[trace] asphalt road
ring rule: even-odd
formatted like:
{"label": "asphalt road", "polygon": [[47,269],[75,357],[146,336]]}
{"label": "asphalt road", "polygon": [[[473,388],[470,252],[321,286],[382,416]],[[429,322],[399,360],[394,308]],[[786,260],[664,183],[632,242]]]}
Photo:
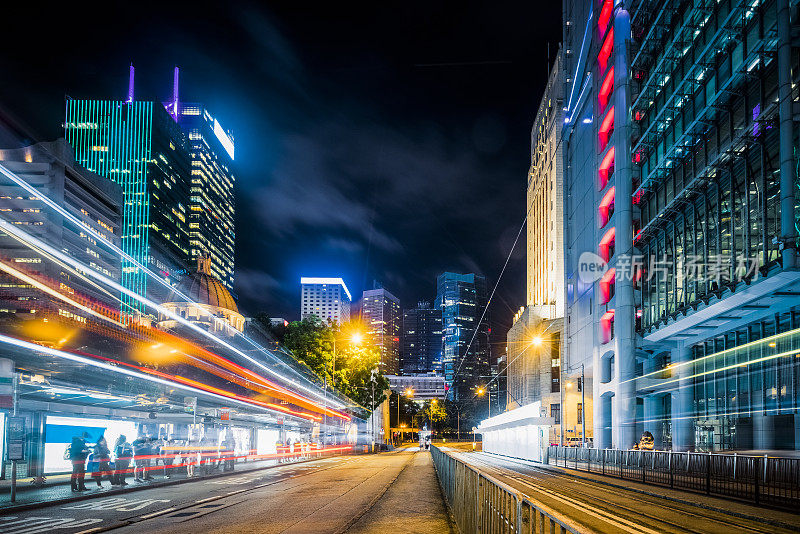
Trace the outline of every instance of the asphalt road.
{"label": "asphalt road", "polygon": [[459,458],[505,483],[527,496],[530,500],[539,502],[585,526],[592,531],[600,533],[654,534],[659,533],[760,533],[779,534],[789,532],[800,532],[800,515],[766,509],[685,492],[673,492],[613,479],[607,481],[623,487],[616,487],[539,467],[529,462],[518,461],[480,452],[452,452]]}
{"label": "asphalt road", "polygon": [[289,464],[252,472],[158,488],[147,489],[113,497],[103,497],[0,516],[0,534],[71,533],[89,533],[111,531],[123,533],[242,532],[274,533],[405,532],[435,533],[452,531],[433,471],[429,453],[411,449],[375,455],[334,457],[300,464]]}

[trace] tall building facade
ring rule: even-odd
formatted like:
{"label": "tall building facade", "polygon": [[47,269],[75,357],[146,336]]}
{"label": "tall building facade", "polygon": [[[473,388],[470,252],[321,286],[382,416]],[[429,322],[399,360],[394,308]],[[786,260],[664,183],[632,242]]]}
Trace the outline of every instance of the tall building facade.
{"label": "tall building facade", "polygon": [[442,309],[432,307],[430,301],[420,301],[415,308],[403,311],[403,333],[402,337],[401,366],[403,374],[433,373],[442,376],[443,362],[443,342]]}
{"label": "tall building facade", "polygon": [[301,319],[315,316],[327,322],[342,324],[350,321],[350,309],[352,298],[342,278],[301,277]]}
{"label": "tall building facade", "polygon": [[[160,103],[131,100],[126,101],[66,99],[65,138],[74,148],[76,161],[85,168],[120,185],[123,191],[123,217],[122,250],[136,261],[123,260],[121,280],[123,287],[142,295],[148,295],[148,277],[136,262],[168,280],[188,268],[190,259],[189,226],[189,189],[191,181],[191,158],[188,138]],[[143,311],[142,303],[123,295],[123,312]],[[166,294],[167,290],[151,283],[151,297],[158,299]]]}
{"label": "tall building facade", "polygon": [[443,370],[450,398],[457,400],[468,399],[473,396],[477,387],[487,382],[490,370],[490,350],[487,305],[487,288],[486,279],[481,275],[446,272],[437,277],[437,288],[436,307],[442,310],[443,346]]}
{"label": "tall building facade", "polygon": [[380,350],[384,374],[398,375],[400,370],[400,340],[402,325],[402,319],[399,299],[384,288],[376,287],[374,289],[364,291],[362,295],[361,308],[361,318],[366,328],[368,337]]}
{"label": "tall building facade", "polygon": [[798,56],[792,49],[792,28],[799,24],[788,0],[682,2],[645,0],[627,2],[568,0],[564,1],[564,126],[562,137],[565,171],[566,367],[584,368],[593,379],[594,445],[627,448],[645,431],[653,433],[657,447],[687,450],[800,448],[799,387],[800,361],[793,357],[800,347],[800,275],[796,260],[798,216],[797,127],[791,107],[797,103]]}
{"label": "tall building facade", "polygon": [[526,304],[515,315],[507,337],[507,406],[512,409],[540,401],[541,410],[558,424],[550,429],[549,442],[560,442],[564,430],[564,437],[581,437],[582,425],[577,428],[572,423],[583,420],[585,408],[570,392],[562,387],[562,340],[565,302],[564,285],[564,180],[561,138],[564,121],[564,74],[560,50],[552,67],[531,132],[531,162],[527,182]]}
{"label": "tall building facade", "polygon": [[211,273],[229,289],[233,289],[235,261],[234,255],[235,233],[234,175],[233,168],[235,144],[232,133],[224,129],[203,104],[179,102],[173,115],[189,139],[191,154],[191,182],[189,204],[189,224],[190,256],[193,261],[204,255],[209,256]]}
{"label": "tall building facade", "polygon": [[[75,164],[73,149],[62,139],[54,142],[38,144],[23,148],[0,150],[0,163],[17,177],[66,210],[91,230],[85,231],[48,207],[40,197],[27,191],[18,183],[5,176],[0,180],[0,218],[47,244],[58,244],[62,251],[86,267],[119,283],[121,267],[119,255],[96,238],[103,238],[118,248],[121,244],[123,195],[120,186]],[[47,291],[33,285],[29,278],[56,291],[71,301],[87,307],[101,305],[113,309],[119,306],[119,295],[110,293],[80,273],[60,265],[43,252],[24,245],[6,233],[0,236],[0,259],[2,263],[0,289],[0,314],[15,314],[18,319],[38,317],[48,312],[79,321],[85,321],[88,313],[83,309],[55,298],[41,301]]]}

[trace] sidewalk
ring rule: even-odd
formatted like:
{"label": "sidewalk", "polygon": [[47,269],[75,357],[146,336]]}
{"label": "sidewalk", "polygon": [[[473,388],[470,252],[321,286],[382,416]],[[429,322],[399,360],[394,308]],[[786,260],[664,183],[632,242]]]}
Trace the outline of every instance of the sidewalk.
{"label": "sidewalk", "polygon": [[44,505],[66,503],[102,496],[110,496],[150,488],[211,479],[254,471],[280,465],[310,461],[332,456],[332,455],[293,460],[279,464],[275,458],[237,463],[233,471],[223,472],[221,466],[207,475],[199,475],[199,468],[195,468],[195,476],[191,478],[187,477],[186,472],[172,472],[168,478],[164,476],[162,465],[149,471],[154,480],[143,482],[134,482],[132,474],[127,477],[128,487],[112,486],[107,479],[102,482],[102,487],[98,488],[95,481],[87,474],[85,481],[88,491],[76,492],[71,491],[69,474],[48,476],[46,485],[40,486],[31,485],[31,478],[20,479],[17,483],[16,502],[11,502],[10,490],[11,480],[0,480],[0,511],[6,513],[16,510],[24,510]]}
{"label": "sidewalk", "polygon": [[348,533],[373,534],[384,534],[390,532],[400,532],[412,534],[445,533],[453,533],[457,532],[451,521],[439,486],[430,451],[418,451],[410,449],[414,457],[389,488],[380,498],[373,507],[347,530]]}

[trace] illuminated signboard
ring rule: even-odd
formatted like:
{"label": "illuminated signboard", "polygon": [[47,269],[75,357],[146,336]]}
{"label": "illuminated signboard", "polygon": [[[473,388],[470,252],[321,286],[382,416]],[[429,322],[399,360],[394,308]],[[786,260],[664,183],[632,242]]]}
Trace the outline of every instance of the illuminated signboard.
{"label": "illuminated signboard", "polygon": [[234,157],[234,143],[227,134],[216,119],[214,119],[213,124],[214,133],[233,161]]}

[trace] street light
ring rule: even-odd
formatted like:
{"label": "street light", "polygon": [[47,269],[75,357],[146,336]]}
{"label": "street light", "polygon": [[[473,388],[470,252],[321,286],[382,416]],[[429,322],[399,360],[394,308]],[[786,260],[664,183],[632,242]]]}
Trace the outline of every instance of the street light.
{"label": "street light", "polygon": [[491,417],[491,394],[488,390],[488,388],[483,387],[479,387],[476,392],[478,396],[482,396],[485,394],[487,394],[487,396],[488,416]]}
{"label": "street light", "polygon": [[[332,367],[331,376],[332,381],[331,386],[335,393],[335,373],[337,353],[336,344],[337,340],[335,332],[332,339],[333,349]],[[363,335],[359,332],[353,332],[348,339],[352,345],[359,345],[363,340]],[[327,410],[326,412],[324,417],[325,431],[326,438],[328,433]],[[324,381],[325,395],[325,408],[327,409],[327,380]],[[372,406],[374,412],[374,405],[373,407]]]}

